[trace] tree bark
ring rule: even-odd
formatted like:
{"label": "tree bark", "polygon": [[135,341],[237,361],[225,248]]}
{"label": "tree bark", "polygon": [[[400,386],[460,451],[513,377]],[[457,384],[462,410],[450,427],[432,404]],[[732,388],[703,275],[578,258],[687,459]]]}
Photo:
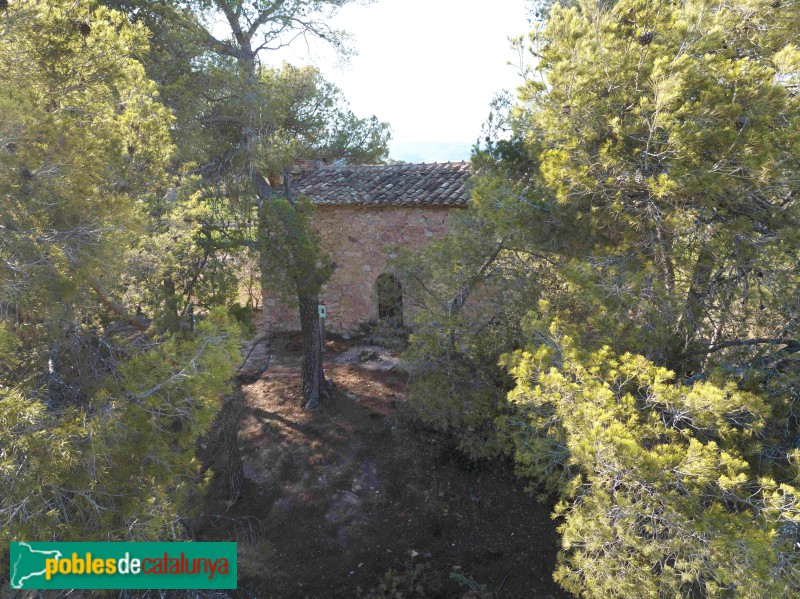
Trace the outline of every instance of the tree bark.
{"label": "tree bark", "polygon": [[655,260],[668,293],[673,293],[675,284],[675,275],[674,264],[671,257],[671,253],[669,237],[662,223],[660,222],[656,224],[655,233]]}
{"label": "tree bark", "polygon": [[303,357],[301,374],[302,382],[303,407],[310,410],[317,406],[321,398],[330,398],[330,391],[324,373],[318,311],[319,292],[304,292],[298,291],[298,298],[302,339]]}
{"label": "tree bark", "polygon": [[705,303],[707,298],[714,267],[714,256],[706,244],[702,244],[693,270],[692,278],[678,329],[677,347],[673,350],[671,367],[681,372],[686,372],[694,367],[685,361],[687,355],[694,355],[692,351],[705,317],[706,307]]}
{"label": "tree bark", "polygon": [[[289,238],[288,244],[296,267],[301,271],[301,275],[295,275],[300,315],[303,352],[302,374],[302,399],[304,409],[313,409],[318,405],[319,399],[329,397],[330,393],[324,376],[317,307],[319,299],[319,283],[314,282],[314,264],[303,265],[299,257],[302,253],[291,245],[296,241],[291,239],[289,223],[284,223]],[[253,187],[257,200],[259,228],[259,236],[266,239],[265,229],[266,221],[264,216],[265,206],[276,194],[267,180],[254,163],[260,135],[260,111],[267,108],[258,105],[257,110],[249,110],[246,115],[242,136],[245,172]],[[258,65],[258,49],[253,47],[252,40],[261,25],[269,19],[273,9],[263,10],[249,27],[243,27],[238,13],[225,0],[215,0],[215,5],[222,11],[231,29],[238,51],[237,60],[243,69],[249,87],[255,91],[258,85],[257,69]],[[284,196],[294,205],[289,172],[284,171]],[[260,260],[262,268],[268,265],[269,259],[262,248]],[[300,280],[300,277],[312,277],[308,280]]]}
{"label": "tree bark", "polygon": [[121,317],[136,328],[142,331],[148,330],[150,326],[150,322],[143,317],[138,315],[131,315],[125,307],[118,303],[112,300],[97,278],[91,278],[89,281],[90,286],[95,292],[102,305],[112,312]]}

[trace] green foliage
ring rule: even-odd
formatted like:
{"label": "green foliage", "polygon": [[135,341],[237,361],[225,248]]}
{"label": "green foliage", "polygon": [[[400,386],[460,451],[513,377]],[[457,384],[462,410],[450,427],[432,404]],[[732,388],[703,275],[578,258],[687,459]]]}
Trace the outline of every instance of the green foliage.
{"label": "green foliage", "polygon": [[240,356],[238,330],[218,311],[198,325],[193,339],[170,339],[136,353],[82,406],[71,406],[59,412],[47,409],[45,404],[17,390],[0,389],[0,485],[4,490],[0,503],[3,543],[21,538],[36,540],[147,540],[179,537],[178,517],[189,512],[198,498],[199,464],[195,457],[195,440],[207,431],[219,409],[222,395],[228,391],[229,374]]}
{"label": "green foliage", "polygon": [[[120,9],[151,27],[155,51],[147,58],[148,72],[160,85],[166,103],[176,114],[175,136],[179,149],[179,170],[186,168],[198,177],[191,184],[181,183],[183,197],[191,197],[198,188],[205,213],[190,246],[183,243],[191,237],[173,241],[182,245],[181,261],[166,272],[146,271],[160,277],[166,275],[163,291],[149,300],[152,306],[165,306],[162,328],[175,319],[179,298],[186,304],[191,297],[201,305],[230,304],[234,281],[245,263],[247,250],[257,252],[263,283],[296,296],[301,304],[316,305],[320,287],[331,273],[332,263],[320,253],[314,233],[308,227],[311,203],[295,197],[291,171],[296,158],[356,163],[381,161],[388,153],[389,126],[374,117],[364,119],[354,116],[337,88],[324,79],[317,68],[284,65],[279,68],[264,66],[263,54],[286,43],[285,35],[308,35],[321,38],[346,55],[345,34],[331,29],[327,20],[350,0],[233,3],[216,1],[150,3],[138,0],[109,0],[104,3]],[[226,27],[229,37],[220,33]]]}
{"label": "green foliage", "polygon": [[[513,382],[498,362],[500,356],[525,344],[529,335],[523,325],[534,306],[546,295],[552,305],[564,310],[572,310],[575,306],[569,285],[539,252],[530,250],[525,236],[527,221],[538,222],[530,213],[524,194],[529,181],[512,181],[508,172],[486,174],[484,160],[478,155],[472,165],[479,175],[473,178],[473,204],[466,213],[451,215],[451,231],[447,236],[430,244],[417,254],[401,254],[393,266],[402,282],[404,299],[415,308],[413,313],[414,333],[404,359],[411,374],[409,389],[411,405],[424,421],[455,433],[463,451],[476,458],[495,455],[502,449],[495,431],[495,419],[506,410],[503,399]],[[506,166],[500,162],[497,169],[505,170]]]}
{"label": "green foliage", "polygon": [[[588,597],[780,597],[798,594],[797,523],[799,411],[798,192],[800,133],[800,14],[795,3],[740,0],[724,3],[578,0],[556,4],[534,24],[528,46],[532,63],[515,100],[499,97],[486,128],[486,142],[473,154],[473,201],[463,227],[404,268],[404,287],[421,299],[420,328],[409,350],[414,405],[425,420],[454,432],[469,449],[476,429],[513,455],[519,473],[547,496],[558,495],[564,547],[556,577],[570,591]],[[476,380],[507,402],[472,401]],[[497,369],[497,362],[516,380],[513,385]],[[497,312],[481,309],[486,302],[498,306]]]}
{"label": "green foliage", "polygon": [[414,307],[413,316],[414,331],[403,360],[410,373],[409,400],[418,415],[427,423],[455,434],[460,448],[472,457],[485,457],[498,454],[500,447],[494,433],[494,420],[503,409],[503,397],[511,382],[507,375],[497,364],[497,356],[518,347],[521,340],[519,322],[527,312],[531,296],[536,298],[540,270],[513,252],[506,250],[494,227],[479,215],[469,214],[452,219],[452,233],[430,244],[418,254],[401,254],[392,267],[402,282],[404,300]]}
{"label": "green foliage", "polygon": [[563,550],[555,576],[568,590],[587,597],[734,596],[741,597],[790,596],[800,591],[795,548],[799,489],[758,475],[748,462],[770,411],[762,398],[729,384],[722,387],[704,381],[688,386],[675,382],[675,374],[635,354],[616,355],[607,347],[593,353],[579,350],[572,339],[560,336],[554,325],[551,343],[504,358],[518,384],[508,396],[515,413],[497,424],[507,434],[519,472],[559,493],[562,499],[555,512],[565,520],[561,527]]}
{"label": "green foliage", "polygon": [[338,88],[326,80],[316,67],[297,67],[284,63],[281,68],[262,68],[259,74],[259,83],[264,97],[258,99],[259,104],[270,107],[269,111],[259,110],[258,116],[263,134],[260,141],[263,147],[264,171],[269,172],[284,168],[297,158],[315,158],[326,162],[343,161],[350,164],[377,163],[388,154],[387,144],[390,137],[390,127],[375,117],[361,118],[352,113]]}
{"label": "green foliage", "polygon": [[[16,355],[19,343],[14,334],[9,329],[11,328],[0,320],[0,368],[5,368],[11,370],[18,364],[18,359]],[[3,373],[0,376],[6,375],[9,373]]]}
{"label": "green foliage", "polygon": [[257,332],[257,328],[253,321],[253,306],[249,302],[243,305],[237,302],[236,302],[229,306],[228,311],[230,316],[239,326],[242,330],[243,335],[246,337],[251,337],[255,336]]}
{"label": "green foliage", "polygon": [[147,32],[118,13],[89,1],[11,2],[3,15],[3,34],[0,38],[0,270],[0,534],[3,542],[23,538],[39,540],[96,540],[177,538],[183,533],[178,523],[196,502],[202,484],[194,441],[210,427],[239,357],[239,328],[229,323],[223,311],[210,311],[194,331],[173,331],[160,337],[118,299],[125,290],[129,299],[148,300],[142,286],[172,273],[199,232],[189,226],[199,209],[189,201],[154,211],[164,194],[173,148],[168,131],[173,122],[137,57],[147,51]]}
{"label": "green foliage", "polygon": [[165,331],[180,324],[180,316],[185,316],[190,305],[202,309],[230,305],[238,299],[238,258],[242,250],[245,232],[230,232],[222,223],[231,218],[230,214],[220,214],[215,205],[199,188],[200,184],[196,177],[186,176],[168,190],[164,198],[152,205],[148,216],[146,233],[135,242],[128,253],[125,282],[127,287],[126,300],[130,305],[139,305],[157,316],[158,330]]}
{"label": "green foliage", "polygon": [[313,213],[313,205],[308,198],[300,197],[292,203],[285,197],[277,196],[270,199],[261,209],[261,236],[257,243],[262,263],[262,280],[271,289],[288,294],[297,293],[298,289],[315,293],[323,282],[332,274],[334,266],[330,258],[322,253],[319,247],[319,241],[310,226],[310,220]]}
{"label": "green foliage", "polygon": [[[96,290],[107,284],[115,290],[126,268],[125,251],[135,236],[143,233],[145,207],[159,191],[172,150],[169,135],[170,116],[158,102],[157,91],[134,56],[146,50],[146,31],[128,24],[122,15],[88,2],[25,2],[13,3],[5,14],[4,34],[0,40],[0,61],[5,65],[0,75],[0,298],[0,318],[7,333],[16,339],[16,360],[5,360],[0,372],[6,386],[43,390],[42,377],[52,363],[51,382],[59,381],[57,361],[79,323],[95,326],[103,324],[107,315],[99,309]],[[86,385],[75,381],[75,389]]]}
{"label": "green foliage", "polygon": [[797,185],[800,104],[791,80],[797,78],[797,39],[786,27],[787,21],[797,23],[798,11],[759,2],[668,4],[656,11],[638,1],[604,4],[588,1],[571,8],[555,7],[543,28],[532,34],[532,49],[539,58],[536,68],[547,84],[529,79],[521,90],[514,123],[542,140],[529,146],[538,156],[543,183],[551,191],[554,233],[573,239],[562,273],[580,289],[582,302],[600,307],[593,324],[611,332],[615,343],[687,372],[697,371],[698,359],[686,360],[683,354],[704,349],[718,341],[764,335],[793,321],[798,306],[784,292],[796,284],[797,213],[793,202],[785,203]]}
{"label": "green foliage", "polygon": [[85,281],[91,276],[112,275],[120,263],[114,253],[140,230],[138,207],[157,187],[172,148],[168,135],[169,116],[158,102],[154,84],[145,77],[143,67],[132,57],[146,49],[145,30],[127,25],[122,15],[82,2],[25,2],[13,2],[6,14],[6,28],[0,42],[0,59],[4,66],[0,75],[0,272],[4,300],[40,313],[57,311],[58,300],[74,304],[86,290]]}

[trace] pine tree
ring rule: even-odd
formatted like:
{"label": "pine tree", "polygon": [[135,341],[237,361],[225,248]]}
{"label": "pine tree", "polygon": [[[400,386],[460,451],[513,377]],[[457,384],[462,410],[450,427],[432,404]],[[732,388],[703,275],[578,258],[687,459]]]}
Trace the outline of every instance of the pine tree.
{"label": "pine tree", "polygon": [[[178,144],[183,159],[194,162],[208,198],[227,216],[210,226],[210,235],[228,251],[237,241],[255,250],[264,279],[292,292],[298,301],[303,339],[302,391],[304,404],[314,405],[327,388],[321,361],[317,306],[321,286],[331,274],[332,263],[321,253],[313,233],[308,226],[312,204],[298,197],[291,180],[291,169],[295,158],[373,162],[386,156],[389,127],[375,119],[358,119],[340,99],[340,91],[324,80],[315,68],[265,68],[260,58],[273,46],[280,46],[285,35],[309,35],[329,42],[339,52],[347,54],[343,33],[332,30],[327,21],[350,0],[311,1],[307,0],[239,2],[223,0],[208,2],[168,2],[151,13],[148,2],[110,0],[107,4],[119,7],[152,26],[158,50],[149,68],[178,117]],[[227,29],[225,39],[216,38],[206,19],[210,13],[218,17]],[[174,47],[182,66],[177,69],[170,56]],[[238,237],[243,229],[250,236]]]}
{"label": "pine tree", "polygon": [[[578,0],[556,4],[536,21],[527,46],[531,63],[516,99],[501,96],[487,125],[486,142],[475,151],[471,231],[457,230],[408,269],[408,284],[426,300],[420,317],[432,326],[412,339],[411,357],[434,357],[431,366],[415,370],[412,387],[419,412],[429,421],[454,431],[470,451],[479,430],[480,446],[504,446],[514,457],[519,473],[546,496],[558,495],[564,545],[555,577],[568,589],[585,597],[699,596],[783,597],[797,594],[796,528],[798,409],[798,184],[800,136],[800,11],[795,4],[741,0],[725,3]],[[470,317],[454,322],[434,299],[459,298],[466,279],[474,283],[458,311]],[[476,401],[468,381],[479,379],[486,395],[507,395],[508,402]],[[516,378],[510,386],[501,367]]]}
{"label": "pine tree", "polygon": [[614,329],[615,341],[688,374],[696,374],[720,346],[747,347],[756,338],[770,339],[780,349],[799,308],[783,291],[796,284],[797,212],[793,200],[796,189],[798,126],[796,7],[738,1],[728,5],[667,3],[657,8],[643,2],[619,2],[608,6],[587,1],[571,8],[554,8],[544,27],[531,37],[543,83],[530,79],[521,90],[517,119],[540,142],[530,145],[540,161],[540,171],[560,219],[554,234],[576,240],[569,253],[579,259],[562,270],[587,295],[586,301],[603,307],[596,324]]}
{"label": "pine tree", "polygon": [[677,381],[674,373],[632,354],[617,355],[607,347],[594,352],[580,351],[571,338],[552,325],[549,343],[505,358],[518,383],[509,396],[515,413],[499,418],[498,427],[508,436],[520,474],[558,493],[561,500],[555,514],[562,518],[562,551],[554,578],[570,591],[585,597],[635,597],[694,596],[781,597],[795,595],[800,589],[800,567],[794,546],[796,539],[798,487],[762,476],[748,462],[770,415],[770,407],[760,396],[739,390],[734,383],[697,382],[688,387]]}
{"label": "pine tree", "polygon": [[176,538],[182,532],[177,523],[201,488],[194,441],[209,428],[229,383],[238,354],[238,333],[223,314],[212,312],[192,331],[159,335],[145,318],[122,301],[121,284],[129,276],[128,251],[138,236],[146,236],[150,208],[164,195],[173,148],[168,131],[173,122],[137,57],[147,51],[146,30],[130,24],[123,15],[90,2],[25,0],[9,4],[0,38],[0,210],[0,516],[2,540],[96,540]]}

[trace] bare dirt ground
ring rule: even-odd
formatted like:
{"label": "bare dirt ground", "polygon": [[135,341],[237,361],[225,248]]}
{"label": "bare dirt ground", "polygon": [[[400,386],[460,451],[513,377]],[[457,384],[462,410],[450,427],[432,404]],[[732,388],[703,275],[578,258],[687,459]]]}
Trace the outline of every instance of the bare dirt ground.
{"label": "bare dirt ground", "polygon": [[524,489],[504,460],[473,464],[460,455],[445,436],[419,426],[406,403],[406,375],[395,365],[393,353],[373,348],[352,350],[356,343],[329,341],[326,353],[327,376],[337,384],[335,398],[311,413],[299,409],[299,344],[296,338],[282,335],[251,354],[251,363],[270,359],[270,366],[258,381],[244,387],[245,405],[239,439],[247,482],[245,495],[232,506],[227,504],[223,448],[212,434],[205,444],[205,463],[216,474],[202,516],[192,524],[196,540],[238,540],[240,596],[265,598],[416,597],[568,598],[551,580],[558,540],[548,506],[537,503]]}

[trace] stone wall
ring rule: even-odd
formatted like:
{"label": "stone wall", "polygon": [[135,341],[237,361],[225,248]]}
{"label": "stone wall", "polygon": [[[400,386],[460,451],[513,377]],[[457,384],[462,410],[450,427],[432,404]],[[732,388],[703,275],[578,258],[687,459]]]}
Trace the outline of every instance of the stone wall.
{"label": "stone wall", "polygon": [[[378,320],[378,302],[375,288],[377,277],[386,271],[386,264],[398,248],[420,249],[433,239],[441,237],[448,231],[447,217],[452,208],[426,206],[422,207],[401,206],[397,207],[317,206],[313,224],[320,237],[322,248],[331,255],[337,267],[323,291],[321,299],[327,306],[326,330],[342,333],[356,330],[361,323]],[[264,289],[264,319],[269,330],[299,330],[296,304],[288,305]],[[409,309],[406,301],[403,309],[407,315]]]}

